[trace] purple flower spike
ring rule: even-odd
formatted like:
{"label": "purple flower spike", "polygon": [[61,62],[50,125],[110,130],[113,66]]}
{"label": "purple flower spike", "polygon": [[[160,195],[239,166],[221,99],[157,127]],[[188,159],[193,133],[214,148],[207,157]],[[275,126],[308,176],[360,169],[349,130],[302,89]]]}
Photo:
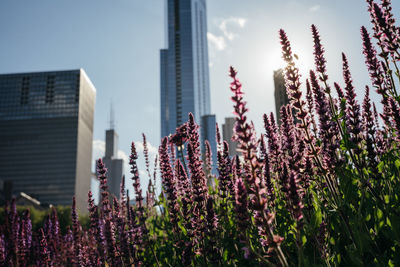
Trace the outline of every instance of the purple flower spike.
{"label": "purple flower spike", "polygon": [[310,83],[308,79],[306,79],[306,94],[308,113],[310,115],[310,119],[312,124],[314,136],[317,137],[317,128],[316,124],[313,110],[314,108],[314,101],[311,87]]}
{"label": "purple flower spike", "polygon": [[217,122],[216,124],[216,137],[217,143],[220,147],[221,143],[221,136],[219,126]]}
{"label": "purple flower spike", "polygon": [[131,169],[130,173],[134,176],[132,176],[133,186],[135,191],[136,197],[136,203],[140,214],[141,216],[144,210],[143,205],[143,199],[142,190],[140,186],[140,182],[139,171],[137,165],[137,160],[138,158],[136,150],[135,144],[136,143],[132,142],[131,147],[131,151],[130,160],[129,164],[131,165]]}
{"label": "purple flower spike", "polygon": [[374,37],[378,39],[378,45],[382,47],[383,51],[381,56],[386,57],[389,53],[396,61],[400,59],[398,54],[399,44],[399,36],[397,27],[395,25],[395,21],[392,14],[391,5],[390,1],[383,1],[381,6],[375,3],[371,0],[366,0],[369,4],[369,11],[370,13],[374,31]]}
{"label": "purple flower spike", "polygon": [[5,266],[6,264],[6,248],[5,235],[0,230],[0,265]]}
{"label": "purple flower spike", "polygon": [[[351,135],[351,140],[358,148],[361,141],[360,135],[361,131],[361,123],[360,119],[361,117],[359,104],[357,103],[356,96],[350,72],[348,63],[347,58],[344,53],[342,53],[343,67],[343,75],[346,86],[345,85],[346,97],[346,121],[348,130]],[[359,150],[357,147],[356,149],[358,152]]]}
{"label": "purple flower spike", "polygon": [[210,195],[207,200],[206,208],[207,214],[206,213],[207,229],[207,233],[209,241],[209,245],[207,249],[207,258],[208,256],[210,262],[212,266],[218,265],[219,260],[220,256],[218,252],[217,243],[218,220],[213,207],[213,199]]}
{"label": "purple flower spike", "polygon": [[43,229],[41,228],[39,232],[40,236],[39,235],[40,241],[40,260],[41,266],[46,266],[46,267],[50,266],[54,266],[53,265],[51,261],[47,243],[45,235]]}
{"label": "purple flower spike", "polygon": [[268,146],[270,158],[270,162],[272,166],[272,171],[277,171],[279,167],[280,148],[280,144],[279,140],[280,138],[276,123],[275,122],[273,113],[271,113],[269,118],[265,113],[264,116],[264,126],[266,131],[266,135],[268,142]]}
{"label": "purple flower spike", "polygon": [[207,139],[206,141],[205,139],[205,164],[204,168],[206,173],[207,180],[207,184],[209,185],[213,185],[212,164],[213,166],[212,157],[212,153],[210,144]]}
{"label": "purple flower spike", "polygon": [[159,149],[160,161],[160,166],[162,181],[167,198],[168,202],[168,211],[170,215],[171,222],[174,226],[176,233],[178,230],[178,217],[179,209],[177,201],[178,196],[177,193],[177,186],[175,178],[170,161],[168,151],[168,139],[164,138],[161,145]]}
{"label": "purple flower spike", "polygon": [[218,163],[218,167],[219,177],[218,176],[219,184],[219,192],[224,204],[221,205],[225,206],[226,204],[226,199],[229,189],[231,182],[230,176],[231,172],[231,162],[229,156],[229,148],[228,144],[225,140],[223,143],[223,151],[219,150],[217,154]]}
{"label": "purple flower spike", "polygon": [[242,86],[240,82],[236,77],[237,71],[232,67],[230,67],[230,76],[233,80],[230,85],[231,91],[235,94],[231,98],[234,103],[234,113],[236,117],[233,140],[238,142],[238,150],[242,152],[244,159],[251,167],[251,175],[248,175],[248,180],[247,182],[250,188],[256,183],[259,183],[255,180],[260,179],[257,176],[258,161],[256,155],[258,146],[258,142],[256,134],[253,125],[247,122],[247,118],[246,114],[248,110],[246,107],[246,103],[243,98]]}
{"label": "purple flower spike", "polygon": [[[325,84],[328,79],[328,77],[326,69],[326,60],[324,56],[325,51],[321,43],[321,41],[319,33],[314,23],[311,27],[314,43],[314,58],[315,62],[316,70],[320,75],[319,79],[323,82],[324,82]],[[328,94],[329,92],[329,87],[327,92]]]}
{"label": "purple flower spike", "polygon": [[178,147],[182,146],[187,141],[188,137],[187,128],[187,123],[183,124],[177,128],[176,129],[176,133],[171,136],[170,138],[170,142],[174,144]]}
{"label": "purple flower spike", "polygon": [[274,202],[275,198],[273,183],[272,184],[270,169],[269,156],[266,150],[265,142],[264,140],[264,136],[262,135],[260,139],[260,143],[261,159],[263,161],[264,179],[265,186],[266,186],[269,199],[270,206],[274,206]]}
{"label": "purple flower spike", "polygon": [[93,235],[97,242],[97,252],[99,256],[99,260],[100,264],[103,264],[105,260],[105,256],[104,243],[105,242],[104,237],[102,233],[102,229],[100,227],[99,219],[98,208],[94,203],[91,190],[90,192],[89,190],[88,197],[88,206],[90,222],[90,233]]}
{"label": "purple flower spike", "polygon": [[149,154],[148,147],[147,143],[146,136],[143,132],[142,134],[143,140],[143,154],[144,154],[146,170],[148,174],[149,179],[151,179],[150,169],[150,165]]}
{"label": "purple flower spike", "polygon": [[236,203],[235,208],[238,227],[239,232],[242,233],[241,239],[245,239],[245,233],[249,224],[250,217],[249,216],[249,210],[248,206],[249,206],[247,193],[245,185],[240,177],[236,182],[235,188],[236,193],[235,200]]}
{"label": "purple flower spike", "polygon": [[366,86],[365,95],[363,103],[363,133],[366,144],[368,155],[369,162],[372,167],[374,171],[374,173],[377,173],[376,166],[377,168],[377,158],[376,160],[377,155],[374,146],[374,138],[376,135],[376,127],[374,123],[375,121],[373,117],[372,111],[371,108],[371,102],[369,96],[369,88],[370,87]]}
{"label": "purple flower spike", "polygon": [[310,79],[315,101],[315,109],[318,115],[319,119],[319,137],[322,142],[322,148],[323,160],[326,166],[330,168],[335,165],[335,151],[338,145],[334,139],[338,130],[336,124],[332,121],[332,117],[331,110],[327,107],[329,107],[329,103],[325,93],[324,93],[317,80],[315,73],[312,71],[310,71]]}
{"label": "purple flower spike", "polygon": [[382,68],[376,56],[376,51],[372,43],[371,42],[369,34],[367,30],[363,25],[361,28],[361,34],[363,42],[363,52],[365,56],[365,62],[368,68],[369,73],[373,86],[377,88],[379,94],[383,93],[385,93],[381,91],[384,90],[383,85],[383,77],[384,77]]}
{"label": "purple flower spike", "polygon": [[82,259],[81,244],[81,240],[80,225],[78,219],[78,213],[77,215],[75,196],[73,197],[72,210],[72,223],[73,235],[74,253],[75,253],[74,257],[74,261],[78,266],[82,266],[83,262]]}
{"label": "purple flower spike", "polygon": [[297,110],[296,117],[303,122],[302,128],[307,128],[309,123],[307,117],[307,113],[305,107],[305,102],[301,99],[302,93],[300,86],[301,85],[300,80],[299,70],[296,66],[293,58],[290,43],[284,30],[282,28],[279,32],[282,48],[283,59],[288,64],[285,68],[285,77],[286,87],[287,93],[290,98],[290,104]]}
{"label": "purple flower spike", "polygon": [[204,201],[206,201],[208,193],[207,180],[204,171],[202,167],[203,164],[201,158],[200,146],[198,129],[199,127],[196,123],[193,114],[189,113],[188,129],[189,141],[187,149],[188,159],[189,163],[188,166],[190,171],[193,190],[194,201],[198,203],[198,207],[201,211],[204,206]]}
{"label": "purple flower spike", "polygon": [[389,101],[391,109],[391,116],[394,123],[394,128],[396,131],[397,136],[397,140],[399,140],[400,142],[400,109],[398,103],[391,97],[390,96]]}
{"label": "purple flower spike", "polygon": [[296,172],[292,170],[289,175],[289,184],[288,197],[290,201],[289,208],[291,212],[294,219],[298,222],[302,221],[303,215],[302,210],[304,206],[302,202],[302,197],[303,193],[299,183],[300,181]]}
{"label": "purple flower spike", "polygon": [[343,99],[345,97],[344,94],[343,90],[342,89],[338,83],[334,82],[334,86],[336,90],[337,94],[339,98],[339,100]]}

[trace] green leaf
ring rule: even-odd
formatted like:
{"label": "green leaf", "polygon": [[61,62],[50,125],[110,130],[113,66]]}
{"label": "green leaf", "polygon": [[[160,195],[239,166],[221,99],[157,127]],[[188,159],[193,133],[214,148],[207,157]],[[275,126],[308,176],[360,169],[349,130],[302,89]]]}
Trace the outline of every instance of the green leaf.
{"label": "green leaf", "polygon": [[397,169],[400,169],[400,159],[398,159],[395,161],[395,165]]}
{"label": "green leaf", "polygon": [[307,239],[305,235],[304,235],[300,238],[302,238],[302,244],[304,245],[307,241]]}
{"label": "green leaf", "polygon": [[225,250],[223,254],[224,263],[225,262],[226,262],[228,258],[228,250]]}
{"label": "green leaf", "polygon": [[389,195],[385,195],[384,198],[385,204],[389,204]]}
{"label": "green leaf", "polygon": [[377,165],[379,166],[377,166],[379,173],[383,173],[383,170],[385,163],[386,162],[382,161]]}
{"label": "green leaf", "polygon": [[382,219],[383,215],[383,213],[381,209],[380,211],[379,207],[376,212],[377,217],[380,221]]}

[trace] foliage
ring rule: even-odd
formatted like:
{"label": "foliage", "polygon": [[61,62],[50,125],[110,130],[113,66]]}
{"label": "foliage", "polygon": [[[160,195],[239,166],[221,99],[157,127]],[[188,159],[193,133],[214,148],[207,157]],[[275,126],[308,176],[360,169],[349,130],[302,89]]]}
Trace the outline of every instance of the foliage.
{"label": "foliage", "polygon": [[[398,64],[400,57],[400,28],[395,26],[389,0],[382,0],[381,4],[367,0],[379,55],[365,27],[361,28],[363,51],[373,86],[381,97],[382,111],[379,115],[370,99],[367,85],[362,106],[357,100],[346,55],[342,55],[344,85],[330,84],[326,69],[326,61],[319,33],[315,25],[311,27],[314,44],[315,70],[311,70],[305,83],[306,95],[304,99],[298,70],[289,40],[284,30],[279,31],[283,55],[287,65],[284,72],[290,104],[281,108],[281,123],[277,125],[272,114],[264,115],[265,133],[258,137],[251,122],[247,118],[247,108],[241,84],[234,69],[230,68],[232,98],[236,120],[234,137],[242,156],[228,157],[229,145],[218,136],[218,177],[212,183],[210,148],[203,163],[200,147],[198,128],[193,115],[189,113],[189,121],[178,128],[173,136],[163,138],[159,151],[159,163],[163,190],[160,196],[155,196],[156,169],[150,174],[146,141],[144,152],[147,173],[151,182],[144,197],[140,185],[135,144],[131,148],[130,164],[137,205],[130,207],[123,179],[119,201],[108,194],[107,171],[100,158],[97,163],[102,195],[100,206],[95,206],[89,191],[90,228],[83,230],[74,203],[71,210],[72,226],[63,235],[54,209],[40,230],[32,234],[32,216],[27,212],[18,215],[13,204],[5,210],[5,220],[0,231],[0,264],[12,266],[39,265],[129,266],[276,266],[321,266],[339,265],[343,266],[400,265],[400,100],[396,87],[400,86]],[[334,86],[337,96],[331,92]]]}

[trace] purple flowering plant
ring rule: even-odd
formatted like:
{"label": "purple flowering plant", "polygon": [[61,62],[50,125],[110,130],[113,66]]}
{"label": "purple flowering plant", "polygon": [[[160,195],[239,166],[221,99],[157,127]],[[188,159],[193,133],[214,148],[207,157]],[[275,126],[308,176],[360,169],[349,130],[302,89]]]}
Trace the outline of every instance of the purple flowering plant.
{"label": "purple flowering plant", "polygon": [[[350,69],[351,56],[342,55],[343,83],[330,81],[328,76],[323,41],[316,26],[311,25],[311,34],[314,44],[315,69],[309,71],[303,85],[289,38],[283,29],[279,30],[282,56],[286,63],[284,73],[290,104],[280,109],[281,121],[276,123],[274,114],[263,114],[265,130],[260,137],[247,117],[248,109],[242,85],[234,68],[229,68],[231,98],[236,119],[233,137],[241,156],[229,157],[229,146],[217,130],[217,162],[212,162],[210,143],[200,144],[199,128],[193,115],[171,135],[162,139],[152,172],[145,135],[143,135],[145,167],[148,177],[140,177],[135,142],[131,146],[130,165],[131,179],[122,179],[119,200],[109,193],[107,168],[100,158],[97,162],[97,171],[101,186],[101,199],[98,205],[94,204],[92,193],[88,193],[88,218],[79,215],[73,198],[69,227],[61,229],[61,213],[52,208],[40,229],[33,225],[32,211],[18,211],[14,201],[5,207],[0,228],[0,266],[296,266],[400,266],[400,104],[399,89],[400,29],[395,23],[390,0],[367,0],[373,32],[369,33],[365,26],[360,29],[365,61],[371,81],[361,91],[365,92],[361,101],[357,100]],[[136,204],[131,206],[125,185],[132,182]],[[378,93],[382,112],[378,112],[370,96],[372,89]],[[162,194],[156,195],[157,171],[161,179]],[[141,188],[143,179],[150,179],[148,188]],[[218,174],[211,174],[214,163]],[[200,152],[204,144],[205,153]]]}

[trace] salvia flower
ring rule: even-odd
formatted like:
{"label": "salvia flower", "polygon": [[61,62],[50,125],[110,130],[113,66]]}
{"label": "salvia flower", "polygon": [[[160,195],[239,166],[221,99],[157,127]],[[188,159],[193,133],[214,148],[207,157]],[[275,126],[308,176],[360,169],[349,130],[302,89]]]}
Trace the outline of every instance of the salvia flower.
{"label": "salvia flower", "polygon": [[366,86],[365,93],[365,95],[363,103],[363,132],[364,138],[366,142],[366,149],[368,153],[368,157],[370,165],[374,168],[374,173],[376,173],[377,161],[376,156],[377,158],[376,152],[374,146],[374,142],[375,144],[374,138],[376,134],[375,123],[374,125],[374,120],[371,108],[371,102],[369,96],[369,88],[370,87]]}
{"label": "salvia flower", "polygon": [[[390,1],[383,2],[386,3],[384,8],[377,4],[372,1],[368,1],[370,5],[369,9],[374,26],[375,36],[379,41],[379,45],[383,48],[383,53],[390,53],[395,60],[399,60],[398,50],[399,46],[399,40],[398,31],[394,24],[394,20],[391,12]],[[382,55],[385,56],[385,54]]]}
{"label": "salvia flower", "polygon": [[[315,62],[316,70],[320,75],[319,79],[323,82],[324,82],[325,84],[328,79],[328,77],[326,69],[326,60],[324,56],[325,51],[321,43],[321,41],[319,33],[314,23],[311,27],[313,37],[314,45],[314,58]],[[329,86],[327,89],[327,93],[329,93]]]}
{"label": "salvia flower", "polygon": [[94,200],[92,196],[92,192],[90,191],[89,190],[88,197],[88,207],[90,222],[90,230],[89,230],[95,238],[97,242],[97,252],[99,256],[99,260],[100,264],[102,264],[104,260],[105,251],[104,249],[105,245],[104,244],[105,242],[104,237],[101,232],[102,232],[102,230],[100,226],[99,219],[98,207],[94,204]]}
{"label": "salvia flower", "polygon": [[361,34],[363,42],[363,51],[365,58],[365,62],[368,68],[369,73],[373,86],[377,88],[378,92],[378,93],[382,94],[383,92],[385,95],[383,84],[383,71],[381,66],[376,56],[376,51],[371,41],[369,34],[367,30],[363,25],[361,28]]}
{"label": "salvia flower", "polygon": [[6,262],[6,246],[5,237],[4,232],[3,234],[1,230],[0,232],[0,264],[4,266],[5,266]]}
{"label": "salvia flower", "polygon": [[149,152],[147,143],[146,136],[143,132],[142,134],[143,140],[143,154],[144,154],[146,170],[148,174],[148,176],[151,180],[150,167]]}
{"label": "salvia flower", "polygon": [[218,265],[218,264],[220,257],[217,246],[217,240],[216,240],[218,228],[218,219],[215,213],[215,211],[213,207],[213,198],[209,195],[207,200],[206,207],[206,212],[207,230],[207,234],[209,241],[208,247],[207,250],[207,256],[210,260],[210,264],[214,265]]}
{"label": "salvia flower", "polygon": [[104,164],[101,158],[97,160],[97,167],[98,179],[100,180],[101,198],[101,205],[102,211],[107,217],[109,213],[110,213],[111,209],[109,201],[109,197],[107,181],[106,172],[107,174],[107,169]]}
{"label": "salvia flower", "polygon": [[213,165],[212,158],[212,153],[210,144],[208,140],[205,140],[205,157],[204,167],[206,174],[207,180],[207,184],[209,185],[213,185],[212,166]]}
{"label": "salvia flower", "polygon": [[271,113],[269,118],[265,113],[263,117],[264,121],[264,125],[268,142],[268,148],[273,171],[277,171],[280,154],[280,143],[279,141],[280,137],[274,117],[273,113]]}
{"label": "salvia flower", "polygon": [[269,158],[269,156],[266,150],[266,147],[263,134],[261,136],[260,141],[260,145],[261,159],[263,163],[263,175],[264,177],[263,182],[264,182],[267,189],[269,200],[271,206],[274,206],[274,202],[275,198],[274,188],[271,176]]}
{"label": "salvia flower", "polygon": [[114,225],[112,221],[112,215],[110,203],[109,196],[107,189],[108,189],[107,182],[107,175],[106,177],[107,170],[104,165],[100,158],[97,162],[97,171],[99,175],[99,179],[101,183],[102,195],[102,210],[104,222],[104,233],[106,242],[107,252],[107,257],[113,264],[117,264],[121,261],[117,250],[116,249],[115,236],[115,232]]}
{"label": "salvia flower", "polygon": [[312,124],[312,128],[315,138],[317,135],[317,128],[316,124],[313,109],[314,111],[314,101],[311,87],[310,83],[308,79],[306,79],[306,98],[307,102],[308,114],[310,115],[310,119]]}
{"label": "salvia flower", "polygon": [[77,215],[75,196],[73,197],[72,210],[72,222],[74,246],[75,258],[75,262],[78,266],[82,266],[83,265],[81,247],[81,240],[80,225],[78,219],[78,213]]}
{"label": "salvia flower", "polygon": [[249,225],[250,215],[249,217],[248,198],[247,193],[244,182],[241,178],[240,178],[236,180],[235,191],[236,193],[235,198],[236,206],[235,204],[236,217],[239,231],[241,234],[241,238],[244,239],[245,237],[245,233]]}
{"label": "salvia flower", "polygon": [[46,267],[50,266],[54,266],[53,265],[51,261],[48,249],[48,247],[45,235],[43,229],[41,228],[39,232],[40,244],[40,262],[42,266],[46,266]]}
{"label": "salvia flower", "polygon": [[167,196],[169,212],[171,221],[177,232],[178,215],[179,211],[177,202],[178,196],[177,186],[175,178],[170,161],[168,151],[168,139],[165,137],[162,141],[162,143],[159,149],[160,161],[160,167],[163,186]]}
{"label": "salvia flower", "polygon": [[346,121],[348,130],[351,135],[351,140],[356,146],[356,152],[360,151],[358,147],[359,147],[361,140],[360,136],[361,130],[361,123],[360,119],[361,117],[359,104],[357,103],[355,91],[352,81],[351,75],[348,62],[346,55],[342,52],[343,68],[343,76],[346,86],[345,85],[346,96],[345,94],[346,102]]}
{"label": "salvia flower", "polygon": [[187,127],[187,123],[183,124],[177,128],[175,134],[173,134],[170,138],[170,142],[174,144],[178,147],[179,147],[186,143],[186,142],[188,138]]}
{"label": "salvia flower", "polygon": [[130,172],[132,175],[133,186],[135,191],[136,197],[136,203],[138,207],[139,212],[143,214],[143,199],[142,190],[140,184],[139,169],[138,171],[137,162],[138,156],[136,151],[136,147],[134,142],[132,142],[131,145],[131,151],[129,164],[131,165],[131,169]]}
{"label": "salvia flower", "polygon": [[238,150],[242,152],[245,160],[251,167],[251,175],[247,176],[249,177],[248,184],[251,188],[255,182],[257,184],[257,174],[258,162],[257,158],[256,153],[258,146],[258,141],[255,132],[254,128],[251,124],[247,122],[247,118],[246,114],[248,110],[246,107],[246,103],[243,99],[242,85],[236,76],[238,72],[231,66],[229,74],[233,80],[230,85],[230,89],[234,94],[231,98],[234,103],[234,113],[236,117],[233,139],[238,142]]}
{"label": "salvia flower", "polygon": [[328,99],[320,86],[315,74],[311,69],[310,74],[310,79],[315,101],[315,109],[318,115],[319,119],[319,137],[322,142],[322,150],[323,160],[326,166],[330,167],[335,165],[335,150],[337,145],[333,139],[335,136],[337,131],[337,127],[335,123],[331,120],[332,116],[331,110],[327,107],[329,107]]}
{"label": "salvia flower", "polygon": [[283,58],[287,65],[285,68],[285,77],[286,87],[287,93],[290,98],[290,103],[297,111],[296,116],[303,122],[302,128],[307,128],[309,123],[307,117],[307,113],[305,107],[305,102],[301,99],[302,93],[300,86],[301,85],[299,71],[294,62],[290,43],[284,30],[282,28],[279,32]]}
{"label": "salvia flower", "polygon": [[206,177],[204,171],[202,167],[203,163],[201,159],[199,136],[198,129],[199,127],[196,123],[193,114],[189,112],[188,130],[189,140],[187,150],[188,166],[190,171],[192,184],[194,201],[200,204],[199,209],[205,205],[201,203],[206,201],[208,188],[207,187],[207,182]]}
{"label": "salvia flower", "polygon": [[228,144],[225,140],[223,143],[223,151],[219,150],[217,154],[218,164],[218,170],[219,174],[218,178],[219,182],[219,191],[221,198],[225,201],[229,190],[228,189],[231,183],[230,172],[231,174],[231,163],[229,155],[229,148]]}
{"label": "salvia flower", "polygon": [[288,199],[290,200],[290,204],[288,206],[289,210],[290,210],[293,217],[298,223],[302,220],[303,216],[302,210],[304,206],[302,202],[303,194],[302,189],[300,186],[300,180],[296,171],[292,170],[291,170],[289,174],[289,182]]}
{"label": "salvia flower", "polygon": [[394,123],[394,129],[396,130],[397,138],[399,141],[400,139],[400,109],[398,103],[391,97],[390,96],[389,101],[391,109],[391,113],[392,119]]}

